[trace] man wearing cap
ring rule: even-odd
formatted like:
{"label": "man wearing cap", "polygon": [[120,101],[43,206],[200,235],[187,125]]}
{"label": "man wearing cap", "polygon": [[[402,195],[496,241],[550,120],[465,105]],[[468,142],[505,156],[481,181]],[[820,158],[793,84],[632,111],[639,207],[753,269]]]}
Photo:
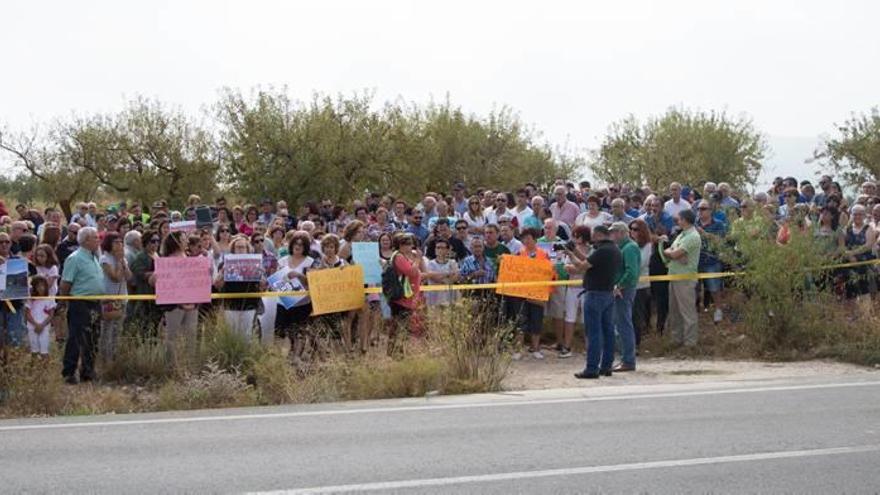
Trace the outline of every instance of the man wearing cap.
{"label": "man wearing cap", "polygon": [[671,332],[673,341],[679,345],[692,346],[696,345],[698,337],[698,326],[695,287],[702,242],[700,234],[695,228],[695,214],[690,210],[684,210],[679,213],[678,224],[681,230],[670,247],[662,251],[663,258],[669,269],[669,275],[682,275],[687,277],[683,280],[674,280],[670,282],[670,301],[667,327]]}
{"label": "man wearing cap", "polygon": [[611,237],[621,251],[622,264],[615,284],[614,315],[615,324],[620,341],[621,362],[613,369],[619,372],[634,371],[636,367],[635,331],[632,319],[634,302],[639,278],[641,263],[641,248],[630,238],[628,225],[623,222],[616,222],[611,225]]}
{"label": "man wearing cap", "polygon": [[165,214],[169,214],[167,203],[165,200],[158,200],[153,203],[151,210],[154,216],[159,212],[164,212]]}
{"label": "man wearing cap", "polygon": [[[584,290],[584,320],[587,351],[585,369],[573,375],[579,379],[597,379],[600,375],[611,376],[614,356],[614,296],[613,292],[622,260],[621,252],[615,243],[610,239],[610,230],[602,224],[592,229],[593,250],[586,258],[572,259],[570,264],[565,266],[568,272],[584,272],[583,284]],[[577,250],[572,250],[571,253],[578,257]]]}

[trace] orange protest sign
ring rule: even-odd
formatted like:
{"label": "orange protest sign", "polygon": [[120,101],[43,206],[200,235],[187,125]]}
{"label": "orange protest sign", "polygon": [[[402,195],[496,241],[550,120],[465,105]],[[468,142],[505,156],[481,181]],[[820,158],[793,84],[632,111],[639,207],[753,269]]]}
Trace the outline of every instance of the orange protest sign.
{"label": "orange protest sign", "polygon": [[[502,255],[497,282],[501,284],[508,283],[549,281],[553,280],[554,276],[553,264],[548,260],[542,259],[534,259],[523,256]],[[497,294],[512,296],[541,301],[548,301],[552,287],[542,286],[520,287],[502,287],[495,288]]]}
{"label": "orange protest sign", "polygon": [[308,288],[313,308],[312,316],[330,313],[359,309],[364,305],[365,300],[363,267],[359,265],[353,265],[337,268],[307,271]]}

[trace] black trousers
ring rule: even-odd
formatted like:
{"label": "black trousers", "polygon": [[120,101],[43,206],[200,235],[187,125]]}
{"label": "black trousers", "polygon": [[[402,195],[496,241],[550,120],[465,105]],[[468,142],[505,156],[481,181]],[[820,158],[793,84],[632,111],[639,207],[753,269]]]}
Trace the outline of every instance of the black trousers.
{"label": "black trousers", "polygon": [[659,334],[663,334],[669,310],[669,282],[665,281],[658,282],[651,282],[651,298],[656,310],[656,327]]}
{"label": "black trousers", "polygon": [[642,288],[637,290],[633,307],[633,322],[635,331],[636,347],[640,345],[642,335],[649,333],[651,314],[651,288]]}
{"label": "black trousers", "polygon": [[101,307],[98,301],[70,301],[67,314],[68,322],[68,332],[63,359],[62,375],[66,377],[74,376],[79,364],[80,368],[80,379],[95,379],[95,371],[94,364],[101,323]]}

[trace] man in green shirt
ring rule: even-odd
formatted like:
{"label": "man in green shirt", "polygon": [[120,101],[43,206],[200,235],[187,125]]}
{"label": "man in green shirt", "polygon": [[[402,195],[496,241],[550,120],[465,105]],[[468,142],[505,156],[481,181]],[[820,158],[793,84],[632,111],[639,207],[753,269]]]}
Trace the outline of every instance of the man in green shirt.
{"label": "man in green shirt", "polygon": [[497,225],[493,224],[490,224],[485,226],[484,256],[492,262],[496,274],[498,273],[500,262],[500,256],[504,254],[511,254],[510,251],[503,243],[499,242],[499,230]]}
{"label": "man in green shirt", "polygon": [[[62,374],[67,383],[76,384],[80,380],[89,382],[95,378],[94,361],[101,320],[101,306],[99,300],[74,300],[68,304],[68,336],[64,353]],[[104,274],[98,259],[99,245],[97,229],[90,227],[84,227],[79,230],[77,237],[79,248],[65,260],[61,279],[60,296],[94,296],[104,294]],[[76,375],[78,364],[80,368],[79,380]]]}
{"label": "man in green shirt", "polygon": [[618,372],[635,371],[636,367],[635,338],[635,331],[632,320],[633,308],[641,266],[641,251],[637,244],[630,238],[628,225],[624,222],[614,222],[610,227],[612,239],[618,246],[621,252],[622,261],[615,284],[614,313],[614,319],[617,332],[619,336],[621,361],[612,371]]}
{"label": "man in green shirt", "polygon": [[[673,341],[680,345],[691,346],[696,345],[698,337],[698,318],[696,306],[696,278],[683,280],[674,280],[670,282],[670,295],[668,321],[667,327],[671,330]],[[690,209],[679,212],[678,217],[678,223],[681,231],[670,247],[662,251],[662,256],[669,269],[669,275],[691,275],[695,277],[697,273],[701,247],[701,237],[694,227],[695,215]]]}

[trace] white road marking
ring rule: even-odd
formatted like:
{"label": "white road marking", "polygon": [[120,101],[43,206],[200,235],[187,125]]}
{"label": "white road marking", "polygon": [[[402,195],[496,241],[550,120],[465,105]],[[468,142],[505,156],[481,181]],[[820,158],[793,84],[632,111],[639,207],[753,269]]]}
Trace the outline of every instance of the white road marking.
{"label": "white road marking", "polygon": [[0,426],[0,432],[31,430],[131,426],[162,424],[213,422],[310,417],[431,411],[539,405],[615,401],[706,396],[772,392],[879,386],[880,381],[858,382],[741,388],[714,390],[707,390],[603,396],[595,397],[579,397],[552,399],[520,400],[431,405],[319,410],[315,411],[295,411],[279,413],[265,413],[199,416],[170,418],[140,419],[107,421],[42,423]]}
{"label": "white road marking", "polygon": [[611,465],[514,472],[467,476],[407,480],[328,486],[298,489],[256,492],[251,495],[296,495],[358,492],[385,490],[395,490],[507,481],[540,478],[641,470],[759,461],[863,453],[880,451],[880,445],[865,445],[860,446],[747,454],[713,457],[655,461]]}

